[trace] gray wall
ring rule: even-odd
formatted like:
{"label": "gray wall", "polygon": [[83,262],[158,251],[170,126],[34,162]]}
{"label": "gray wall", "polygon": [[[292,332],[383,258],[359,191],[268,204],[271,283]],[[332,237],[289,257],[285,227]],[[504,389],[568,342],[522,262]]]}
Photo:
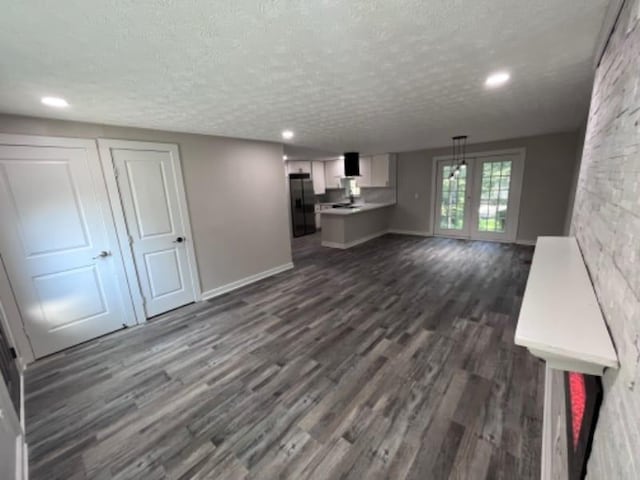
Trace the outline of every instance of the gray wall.
{"label": "gray wall", "polygon": [[[535,241],[539,235],[562,235],[564,230],[576,160],[576,152],[578,145],[578,132],[568,132],[521,138],[471,145],[467,149],[469,153],[526,147],[526,154],[517,240],[525,242]],[[393,230],[428,234],[432,233],[434,207],[431,205],[433,161],[434,156],[449,155],[451,151],[450,147],[399,153],[397,165],[397,203],[391,224]]]}
{"label": "gray wall", "polygon": [[588,467],[588,479],[640,479],[640,338],[640,18],[640,0],[627,0],[596,74],[571,228],[577,237],[622,366],[619,370],[607,370],[603,378],[604,396]]}
{"label": "gray wall", "polygon": [[96,138],[110,138],[175,143],[179,145],[201,287],[204,292],[291,262],[286,184],[282,159],[283,151],[281,144],[219,137],[109,126],[5,115],[0,114],[0,133]]}

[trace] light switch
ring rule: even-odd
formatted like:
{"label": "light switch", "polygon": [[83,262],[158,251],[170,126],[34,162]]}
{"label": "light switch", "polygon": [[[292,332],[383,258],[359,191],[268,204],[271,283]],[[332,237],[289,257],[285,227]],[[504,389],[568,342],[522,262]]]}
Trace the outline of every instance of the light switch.
{"label": "light switch", "polygon": [[419,199],[419,195],[416,191],[416,193],[414,193],[414,199],[417,199],[415,200]]}

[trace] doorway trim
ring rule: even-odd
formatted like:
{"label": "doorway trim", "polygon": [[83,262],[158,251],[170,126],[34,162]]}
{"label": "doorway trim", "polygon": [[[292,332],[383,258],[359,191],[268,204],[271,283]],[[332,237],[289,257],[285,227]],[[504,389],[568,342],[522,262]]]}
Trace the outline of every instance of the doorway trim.
{"label": "doorway trim", "polygon": [[130,244],[130,239],[119,189],[116,177],[116,170],[110,149],[144,150],[163,152],[168,152],[176,159],[179,166],[175,173],[178,190],[177,196],[185,231],[189,237],[185,244],[190,270],[194,299],[197,302],[202,300],[202,294],[200,285],[189,213],[182,172],[182,163],[177,144],[103,138],[97,139],[99,153],[110,203],[114,215],[116,231],[125,267],[129,290],[134,307],[136,320],[140,324],[147,321],[144,305],[144,301],[133,254]]}
{"label": "doorway trim", "polygon": [[0,255],[0,306],[2,319],[10,341],[12,345],[17,351],[18,356],[17,360],[21,373],[25,370],[27,365],[35,360],[35,355],[30,342],[26,334],[22,317],[13,293],[13,290]]}
{"label": "doorway trim", "polygon": [[[477,158],[508,155],[518,156],[522,166],[513,177],[513,184],[514,190],[518,192],[513,201],[514,221],[515,225],[510,233],[510,237],[504,240],[481,238],[476,238],[472,233],[473,230],[470,225],[469,235],[440,235],[436,234],[437,209],[438,207],[436,195],[438,184],[438,162],[443,161],[449,161],[453,160],[453,155],[441,155],[432,157],[432,178],[431,201],[431,226],[434,236],[439,236],[450,238],[473,240],[490,241],[505,243],[516,243],[520,216],[520,202],[521,198],[526,156],[526,147],[521,148],[481,151],[472,151],[467,153],[467,157],[472,158]],[[475,180],[469,185],[472,190],[475,184]]]}
{"label": "doorway trim", "polygon": [[28,480],[28,447],[26,442],[24,414],[24,385],[23,376],[21,372],[20,376],[21,384],[21,399],[20,412],[16,412],[11,401],[10,397],[3,380],[0,378],[0,409],[3,413],[5,428],[15,435],[15,454],[14,477],[17,480]]}

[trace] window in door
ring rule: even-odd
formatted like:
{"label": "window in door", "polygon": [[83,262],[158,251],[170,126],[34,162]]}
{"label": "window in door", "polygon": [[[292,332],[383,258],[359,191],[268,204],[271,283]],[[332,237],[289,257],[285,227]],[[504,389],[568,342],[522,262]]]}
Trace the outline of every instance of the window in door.
{"label": "window in door", "polygon": [[483,163],[481,183],[480,199],[478,213],[478,231],[483,232],[490,232],[501,233],[505,232],[511,178],[512,162],[510,161],[486,161]]}
{"label": "window in door", "polygon": [[455,167],[451,165],[445,165],[442,167],[441,184],[441,189],[442,195],[440,201],[440,229],[447,230],[463,230],[465,226],[465,205],[466,195],[467,167],[463,165],[455,176],[451,179],[451,174]]}

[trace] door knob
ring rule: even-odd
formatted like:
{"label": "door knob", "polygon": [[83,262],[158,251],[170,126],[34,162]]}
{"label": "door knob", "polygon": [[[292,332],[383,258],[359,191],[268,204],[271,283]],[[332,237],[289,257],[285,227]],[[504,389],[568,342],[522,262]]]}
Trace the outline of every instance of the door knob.
{"label": "door knob", "polygon": [[102,251],[96,256],[92,257],[92,259],[104,258],[111,255],[111,252],[109,251]]}
{"label": "door knob", "polygon": [[185,238],[181,236],[179,236],[172,242],[175,243],[183,243],[185,240]]}

